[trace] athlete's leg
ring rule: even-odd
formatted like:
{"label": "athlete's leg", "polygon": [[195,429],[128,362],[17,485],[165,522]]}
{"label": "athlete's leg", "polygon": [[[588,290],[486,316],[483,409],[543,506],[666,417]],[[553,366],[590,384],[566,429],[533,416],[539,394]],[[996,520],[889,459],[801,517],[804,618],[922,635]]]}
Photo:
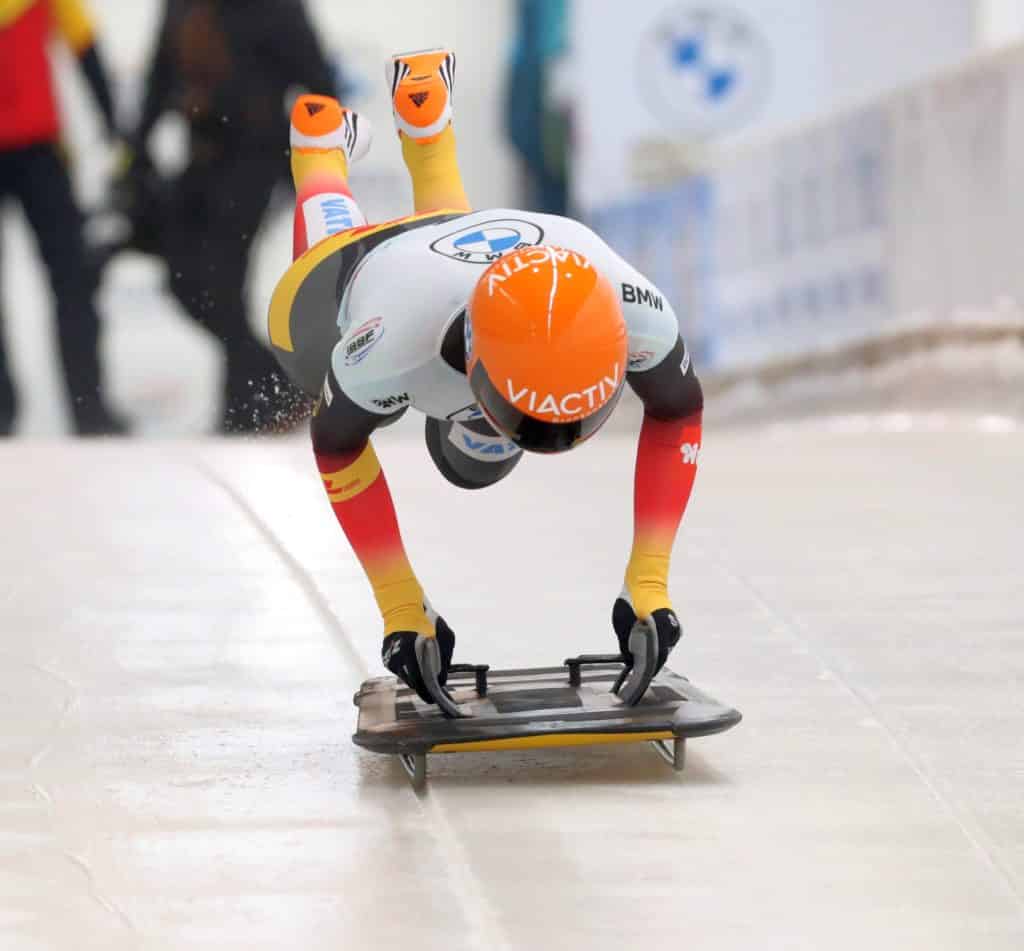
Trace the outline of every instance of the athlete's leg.
{"label": "athlete's leg", "polygon": [[348,163],[359,159],[368,149],[371,137],[370,125],[366,119],[343,107],[333,98],[308,95],[299,97],[293,109],[290,134],[292,173],[296,191],[293,259],[300,257],[308,248],[327,237],[367,223],[348,186]]}
{"label": "athlete's leg", "polygon": [[455,135],[452,125],[452,104],[456,56],[446,49],[394,55],[388,68],[394,116],[404,159],[412,180],[416,214],[443,210],[470,211],[471,207],[465,192],[458,164]]}

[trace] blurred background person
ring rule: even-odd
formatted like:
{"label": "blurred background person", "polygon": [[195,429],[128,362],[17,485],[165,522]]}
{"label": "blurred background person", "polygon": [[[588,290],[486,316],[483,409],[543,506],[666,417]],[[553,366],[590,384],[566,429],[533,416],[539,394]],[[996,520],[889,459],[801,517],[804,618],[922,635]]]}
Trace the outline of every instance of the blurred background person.
{"label": "blurred background person", "polygon": [[[0,199],[13,198],[19,202],[37,241],[56,303],[59,349],[76,433],[86,435],[126,433],[127,427],[108,407],[103,397],[99,353],[100,321],[94,305],[96,287],[95,272],[88,266],[83,239],[83,218],[75,200],[61,144],[61,126],[49,53],[50,38],[56,33],[73,51],[100,109],[109,137],[117,136],[113,100],[96,42],[92,22],[82,0],[0,0]],[[0,340],[0,434],[8,435],[14,427],[18,401],[3,346]]]}
{"label": "blurred background person", "polygon": [[533,210],[555,214],[566,215],[569,208],[569,176],[570,108],[558,95],[560,69],[566,61],[568,51],[569,9],[568,0],[517,0],[515,8],[515,31],[507,79],[505,110],[508,138],[521,158],[526,180],[526,205]]}
{"label": "blurred background person", "polygon": [[[221,429],[226,432],[247,432],[286,427],[301,413],[306,401],[279,373],[275,359],[250,327],[246,294],[251,248],[276,184],[288,178],[287,106],[289,92],[335,93],[335,77],[301,0],[168,0],[148,71],[138,126],[131,136],[131,166],[118,188],[119,202],[132,221],[132,246],[160,256],[167,265],[171,291],[192,318],[216,337],[223,346],[225,367]],[[160,117],[168,111],[178,111],[188,124],[188,165],[173,181],[162,181],[149,155],[148,140]]]}

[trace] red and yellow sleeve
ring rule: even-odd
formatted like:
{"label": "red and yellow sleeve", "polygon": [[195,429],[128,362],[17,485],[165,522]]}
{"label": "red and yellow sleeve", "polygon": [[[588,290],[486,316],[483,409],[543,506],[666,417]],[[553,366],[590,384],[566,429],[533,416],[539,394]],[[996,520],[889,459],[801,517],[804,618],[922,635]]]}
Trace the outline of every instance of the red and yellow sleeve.
{"label": "red and yellow sleeve", "polygon": [[435,629],[426,616],[423,605],[423,591],[413,571],[405,552],[389,487],[372,445],[368,442],[361,449],[342,453],[316,453],[317,464],[332,508],[370,582],[384,622],[385,635],[400,631],[409,631],[432,636]]}
{"label": "red and yellow sleeve", "polygon": [[702,413],[698,412],[677,420],[659,420],[645,413],[637,453],[634,490],[634,535],[632,549],[626,572],[625,584],[637,616],[646,619],[655,609],[672,607],[668,592],[668,578],[672,548],[695,481],[702,434]]}
{"label": "red and yellow sleeve", "polygon": [[83,0],[49,0],[53,16],[58,32],[76,55],[80,55],[93,45],[95,37],[95,28],[91,17]]}

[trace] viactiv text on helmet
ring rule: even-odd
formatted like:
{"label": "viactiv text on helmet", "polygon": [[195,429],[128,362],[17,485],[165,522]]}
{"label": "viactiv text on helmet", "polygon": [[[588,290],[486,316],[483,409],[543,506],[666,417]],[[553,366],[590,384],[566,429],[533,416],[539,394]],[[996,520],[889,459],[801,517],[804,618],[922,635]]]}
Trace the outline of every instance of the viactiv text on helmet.
{"label": "viactiv text on helmet", "polygon": [[616,391],[620,382],[620,365],[616,363],[610,375],[604,375],[595,383],[578,391],[557,395],[551,392],[541,394],[528,386],[518,388],[511,378],[506,379],[509,400],[513,404],[536,416],[547,414],[565,422],[586,416],[602,406]]}

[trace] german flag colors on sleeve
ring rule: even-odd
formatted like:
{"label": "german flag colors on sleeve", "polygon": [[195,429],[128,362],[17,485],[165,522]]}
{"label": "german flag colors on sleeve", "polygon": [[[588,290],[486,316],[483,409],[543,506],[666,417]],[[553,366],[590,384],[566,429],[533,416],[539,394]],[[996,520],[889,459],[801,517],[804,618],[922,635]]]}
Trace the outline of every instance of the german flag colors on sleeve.
{"label": "german flag colors on sleeve", "polygon": [[634,497],[634,540],[625,581],[637,618],[647,618],[658,608],[672,608],[667,591],[671,551],[695,481],[702,434],[702,413],[698,412],[677,420],[659,420],[645,413],[637,452]]}
{"label": "german flag colors on sleeve", "polygon": [[384,622],[384,636],[403,630],[433,636],[434,629],[425,612],[423,591],[413,571],[405,552],[390,491],[372,445],[368,442],[361,449],[343,453],[316,453],[317,463],[328,498],[335,514],[370,582]]}

